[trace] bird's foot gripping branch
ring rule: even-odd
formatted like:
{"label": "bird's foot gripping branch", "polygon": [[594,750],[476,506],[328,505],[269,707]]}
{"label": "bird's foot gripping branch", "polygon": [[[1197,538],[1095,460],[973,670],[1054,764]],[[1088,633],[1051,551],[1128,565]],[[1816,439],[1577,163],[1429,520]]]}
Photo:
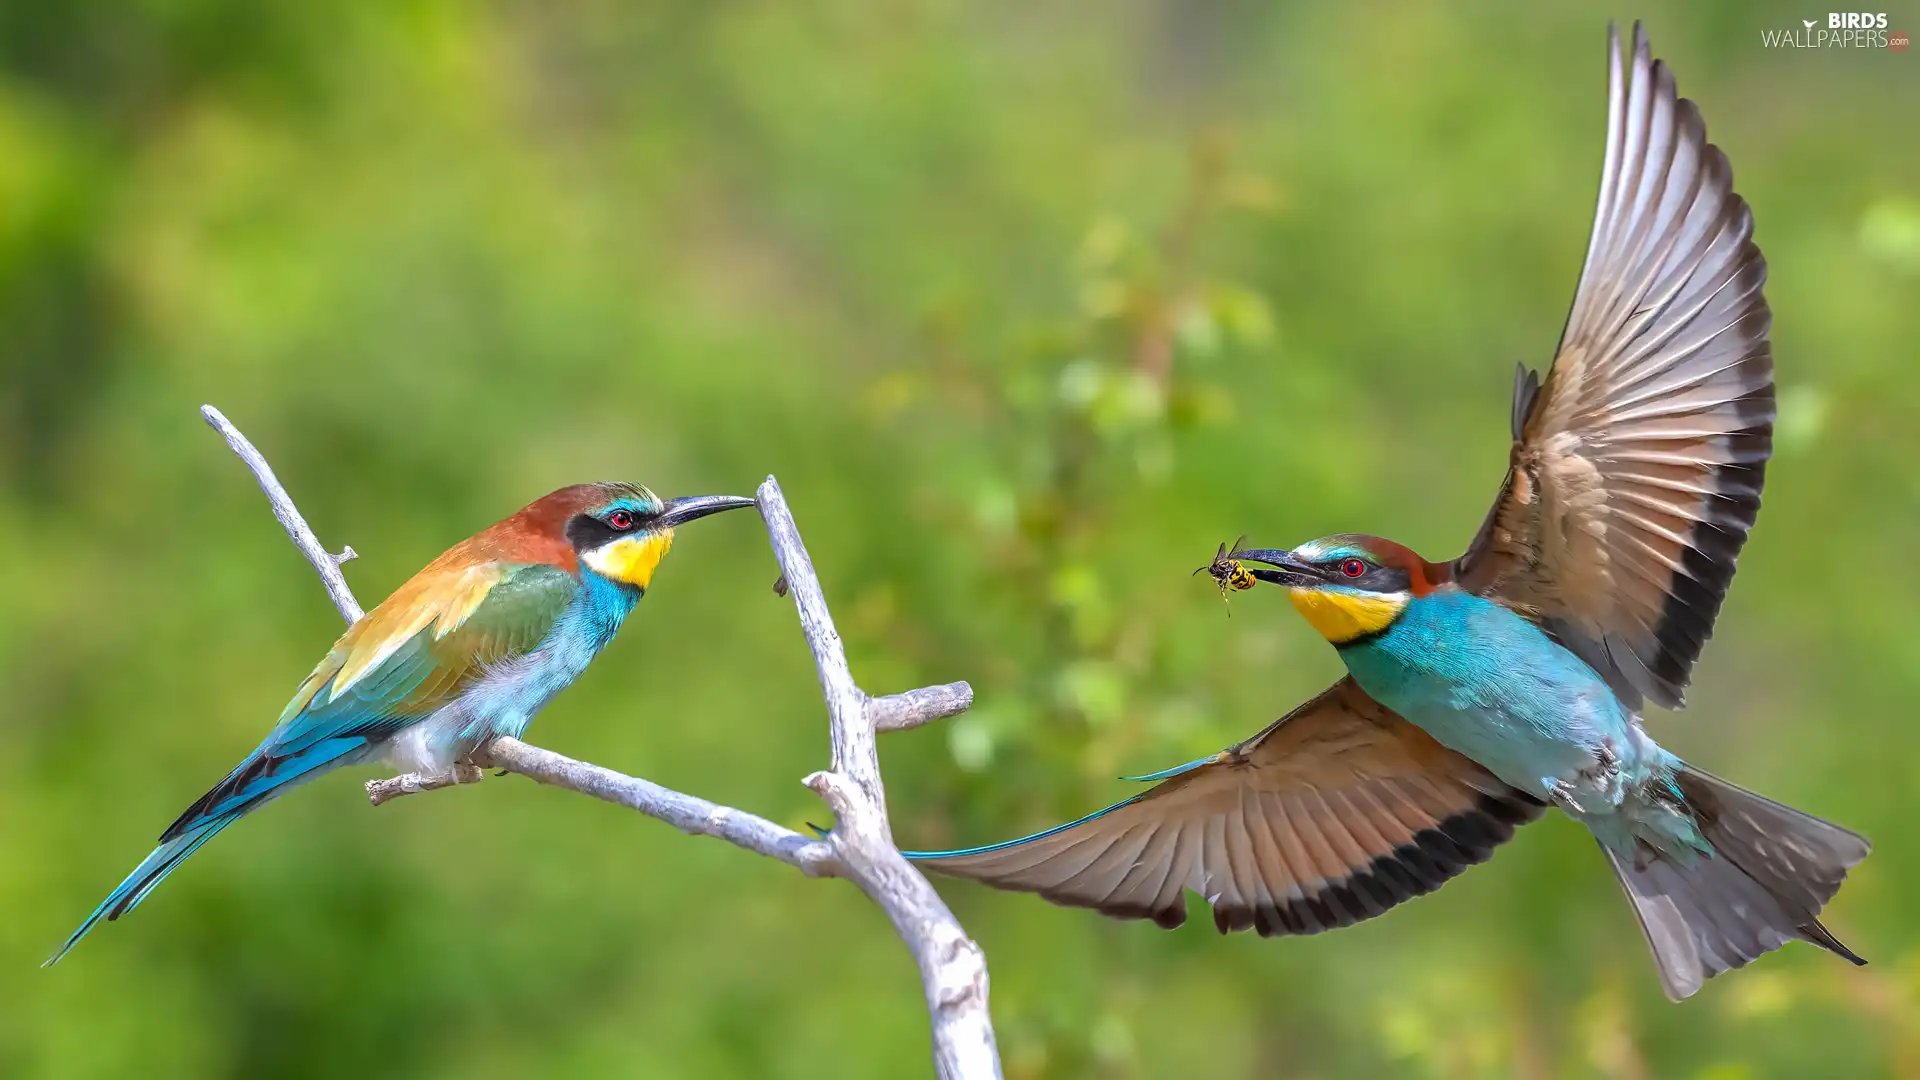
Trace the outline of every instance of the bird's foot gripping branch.
{"label": "bird's foot gripping branch", "polygon": [[[804,836],[763,818],[506,737],[494,739],[446,776],[408,774],[367,783],[371,803],[479,780],[482,767],[497,768],[635,810],[693,835],[714,837],[792,866],[811,876],[848,878],[886,912],[917,962],[932,1023],[933,1051],[938,1075],[949,1080],[982,1080],[1001,1076],[988,1005],[988,979],[984,957],[925,878],[900,854],[892,839],[876,746],[877,732],[902,730],[960,713],[970,706],[973,692],[964,681],[871,698],[855,683],[816,575],[777,482],[770,476],[755,497],[816,664],[828,711],[832,749],[830,767],[804,779],[835,815],[834,829],[819,838]],[[316,570],[336,607],[350,625],[363,614],[338,566],[353,555],[351,547],[338,557],[324,549],[261,454],[215,407],[204,406],[201,414],[250,468],[287,533]]]}

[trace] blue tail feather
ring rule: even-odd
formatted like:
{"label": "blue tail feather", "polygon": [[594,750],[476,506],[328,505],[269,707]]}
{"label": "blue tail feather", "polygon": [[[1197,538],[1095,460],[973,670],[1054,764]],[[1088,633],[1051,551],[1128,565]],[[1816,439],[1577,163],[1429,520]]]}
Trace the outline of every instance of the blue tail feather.
{"label": "blue tail feather", "polygon": [[157,847],[123,880],[66,941],[42,966],[50,966],[58,962],[103,919],[112,921],[132,910],[170,873],[203,844],[240,816],[232,815],[206,819]]}
{"label": "blue tail feather", "polygon": [[258,751],[192,807],[163,834],[160,844],[119,884],[43,966],[51,966],[63,957],[103,919],[111,922],[137,907],[164,878],[209,840],[233,822],[291,788],[323,774],[366,745],[365,738],[331,738],[285,759],[267,760],[264,751]]}
{"label": "blue tail feather", "polygon": [[365,737],[354,735],[336,737],[313,743],[296,752],[286,753],[271,742],[262,745],[223,780],[185,810],[161,836],[163,842],[191,830],[200,821],[213,817],[242,814],[294,786],[313,778],[318,772],[366,746],[368,741]]}

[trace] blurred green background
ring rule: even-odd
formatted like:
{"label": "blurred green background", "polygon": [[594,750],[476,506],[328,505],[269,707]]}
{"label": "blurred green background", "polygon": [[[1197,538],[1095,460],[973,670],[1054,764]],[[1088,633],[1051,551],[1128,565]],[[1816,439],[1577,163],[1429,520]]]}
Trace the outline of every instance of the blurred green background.
{"label": "blurred green background", "polygon": [[[1586,6],[1124,2],[302,3],[11,0],[0,6],[0,875],[0,1077],[901,1077],[927,1074],[926,1019],[912,965],[881,914],[852,890],[515,777],[371,810],[349,774],[306,788],[210,845],[130,920],[104,927],[55,970],[36,967],[184,807],[252,746],[340,626],[322,592],[196,406],[217,403],[264,449],[327,544],[360,550],[347,575],[369,605],[449,544],[565,482],[630,477],[669,493],[748,492],[771,470],[787,490],[865,687],[877,693],[965,677],[980,697],[971,715],[883,741],[898,839],[915,848],[989,841],[1055,822],[1128,793],[1117,780],[1236,742],[1334,678],[1339,661],[1272,593],[1222,602],[1191,570],[1239,532],[1276,545],[1351,528],[1451,558],[1478,524],[1504,467],[1512,365],[1549,359],[1584,251],[1602,142],[1605,20],[1641,16],[1732,160],[1770,262],[1782,409],[1766,509],[1684,715],[1649,720],[1665,743],[1721,774],[1869,833],[1879,845],[1830,910],[1836,932],[1875,963],[1859,971],[1798,945],[1669,1006],[1627,908],[1588,839],[1559,818],[1528,828],[1489,865],[1379,921],[1308,940],[1216,936],[1204,915],[1174,934],[944,880],[938,884],[986,952],[1008,1077],[1920,1077],[1920,855],[1905,841],[1920,753],[1920,585],[1920,376],[1913,343],[1920,288],[1920,54],[1763,50],[1759,36],[1808,15],[1783,4]],[[798,825],[825,813],[796,780],[826,760],[824,715],[807,652],[756,520],[740,514],[690,528],[627,632],[530,732],[538,743]]]}

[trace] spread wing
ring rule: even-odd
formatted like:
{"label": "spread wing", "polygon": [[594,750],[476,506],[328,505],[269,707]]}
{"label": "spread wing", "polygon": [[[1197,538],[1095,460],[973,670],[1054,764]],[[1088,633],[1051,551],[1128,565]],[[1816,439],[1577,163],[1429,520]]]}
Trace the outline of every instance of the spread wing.
{"label": "spread wing", "polygon": [[1522,824],[1543,814],[1541,803],[1506,785],[1368,697],[1350,678],[1345,678],[1244,744],[1162,775],[1169,778],[1143,794],[1078,821],[1019,841],[959,852],[911,854],[932,869],[1123,918],[1151,918],[1163,927],[1178,927],[1186,917],[1183,888],[1207,897],[1221,932],[1254,928],[1264,936],[1313,933],[1358,922],[1436,888],[1469,866],[1483,861]]}
{"label": "spread wing", "polygon": [[240,814],[284,787],[424,717],[452,701],[488,666],[531,650],[547,635],[578,588],[578,578],[555,566],[493,562],[462,563],[454,550],[416,575],[346,632],[301,686],[271,733],[239,767],[183,813],[161,838],[169,841],[209,818]]}
{"label": "spread wing", "polygon": [[1644,35],[1636,25],[1628,78],[1611,30],[1608,136],[1593,234],[1568,321],[1547,382],[1522,368],[1514,400],[1514,445],[1507,481],[1479,536],[1455,565],[1456,581],[1525,612],[1601,673],[1631,707],[1645,698],[1675,708],[1713,625],[1759,505],[1775,410],[1764,259],[1751,240],[1751,212],[1733,190],[1727,158],[1710,143],[1694,103],[1678,98],[1666,64],[1653,61]]}

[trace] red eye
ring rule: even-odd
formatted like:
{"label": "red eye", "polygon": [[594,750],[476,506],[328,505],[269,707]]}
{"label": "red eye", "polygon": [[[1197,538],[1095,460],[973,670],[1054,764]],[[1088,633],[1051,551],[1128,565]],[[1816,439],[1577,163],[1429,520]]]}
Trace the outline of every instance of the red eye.
{"label": "red eye", "polygon": [[610,528],[619,531],[625,531],[631,529],[634,523],[634,515],[625,509],[613,511],[606,516],[605,521]]}
{"label": "red eye", "polygon": [[1356,578],[1362,576],[1366,571],[1366,565],[1362,560],[1355,558],[1350,558],[1343,561],[1340,565],[1341,573],[1350,578]]}

